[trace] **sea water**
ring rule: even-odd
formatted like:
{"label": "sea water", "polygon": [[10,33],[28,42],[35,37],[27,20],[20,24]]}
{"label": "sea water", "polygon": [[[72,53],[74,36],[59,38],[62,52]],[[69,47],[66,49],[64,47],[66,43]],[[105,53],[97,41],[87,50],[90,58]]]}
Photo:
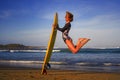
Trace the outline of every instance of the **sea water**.
{"label": "sea water", "polygon": [[[65,49],[60,49],[60,51],[58,52],[53,52],[49,63],[51,64],[51,69],[68,70],[74,70],[89,71],[106,72],[120,72],[120,49],[118,48],[116,49],[82,49],[76,54],[72,54],[69,50]],[[41,69],[42,67],[43,59],[44,61],[45,52],[12,52],[12,53],[8,51],[1,51],[0,54],[0,65],[7,66],[19,67],[32,68],[37,68]]]}

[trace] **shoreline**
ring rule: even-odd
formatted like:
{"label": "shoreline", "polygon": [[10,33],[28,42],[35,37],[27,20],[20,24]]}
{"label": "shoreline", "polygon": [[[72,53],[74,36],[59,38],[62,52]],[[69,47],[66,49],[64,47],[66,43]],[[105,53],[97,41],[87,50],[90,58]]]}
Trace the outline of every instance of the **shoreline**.
{"label": "shoreline", "polygon": [[[79,66],[73,65],[58,65],[60,64],[56,65],[52,64],[51,66],[53,67],[49,70],[68,70],[69,71],[70,70],[75,71],[90,72],[99,72],[114,73],[120,73],[120,71],[118,70],[120,70],[119,66],[81,66],[77,65]],[[17,69],[24,69],[22,70],[27,69],[36,69],[34,70],[41,69],[42,68],[42,64],[32,63],[24,63],[14,62],[16,63],[12,62],[1,62],[0,65],[0,71],[2,69],[6,70],[7,69],[14,69],[12,70]]]}
{"label": "shoreline", "polygon": [[56,69],[47,70],[47,75],[41,75],[41,69],[28,68],[18,67],[0,66],[0,80],[119,80],[120,78],[120,73],[112,72],[94,72],[88,71],[72,70],[54,70]]}

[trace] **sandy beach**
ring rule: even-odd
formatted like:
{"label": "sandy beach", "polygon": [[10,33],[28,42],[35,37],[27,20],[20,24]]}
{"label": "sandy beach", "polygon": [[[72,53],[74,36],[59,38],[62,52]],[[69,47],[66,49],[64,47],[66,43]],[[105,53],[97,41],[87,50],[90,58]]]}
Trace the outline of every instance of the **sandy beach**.
{"label": "sandy beach", "polygon": [[11,68],[3,67],[1,68],[0,69],[0,80],[119,80],[120,78],[120,73],[117,73],[113,72],[115,73],[101,72],[85,72],[81,71],[69,70],[48,70],[48,74],[46,75],[41,75],[41,69],[37,69],[23,68],[17,68],[9,67]]}

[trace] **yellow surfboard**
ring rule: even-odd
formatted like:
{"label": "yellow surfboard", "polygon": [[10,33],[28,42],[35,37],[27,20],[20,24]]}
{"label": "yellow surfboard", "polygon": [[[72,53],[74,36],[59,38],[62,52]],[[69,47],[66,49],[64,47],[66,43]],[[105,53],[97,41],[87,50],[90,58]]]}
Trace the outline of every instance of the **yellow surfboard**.
{"label": "yellow surfboard", "polygon": [[[46,54],[44,58],[44,61],[42,66],[42,70],[41,74],[47,74],[47,70],[46,72],[47,69],[47,65],[48,66],[50,67],[49,63],[51,55],[52,55],[52,51],[54,47],[55,39],[56,41],[57,29],[53,27],[52,26],[52,31],[50,35],[50,37],[47,48]],[[54,18],[53,25],[57,25],[58,23],[58,15],[59,14],[55,13]]]}

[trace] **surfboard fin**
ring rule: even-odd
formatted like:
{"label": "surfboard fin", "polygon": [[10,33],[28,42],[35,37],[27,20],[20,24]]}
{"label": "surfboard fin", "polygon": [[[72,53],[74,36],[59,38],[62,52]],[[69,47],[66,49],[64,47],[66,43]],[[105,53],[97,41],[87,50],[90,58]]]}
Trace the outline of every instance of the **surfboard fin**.
{"label": "surfboard fin", "polygon": [[50,69],[51,67],[51,66],[48,62],[45,67],[46,69]]}
{"label": "surfboard fin", "polygon": [[50,69],[51,67],[51,66],[48,62],[45,66],[45,69]]}

